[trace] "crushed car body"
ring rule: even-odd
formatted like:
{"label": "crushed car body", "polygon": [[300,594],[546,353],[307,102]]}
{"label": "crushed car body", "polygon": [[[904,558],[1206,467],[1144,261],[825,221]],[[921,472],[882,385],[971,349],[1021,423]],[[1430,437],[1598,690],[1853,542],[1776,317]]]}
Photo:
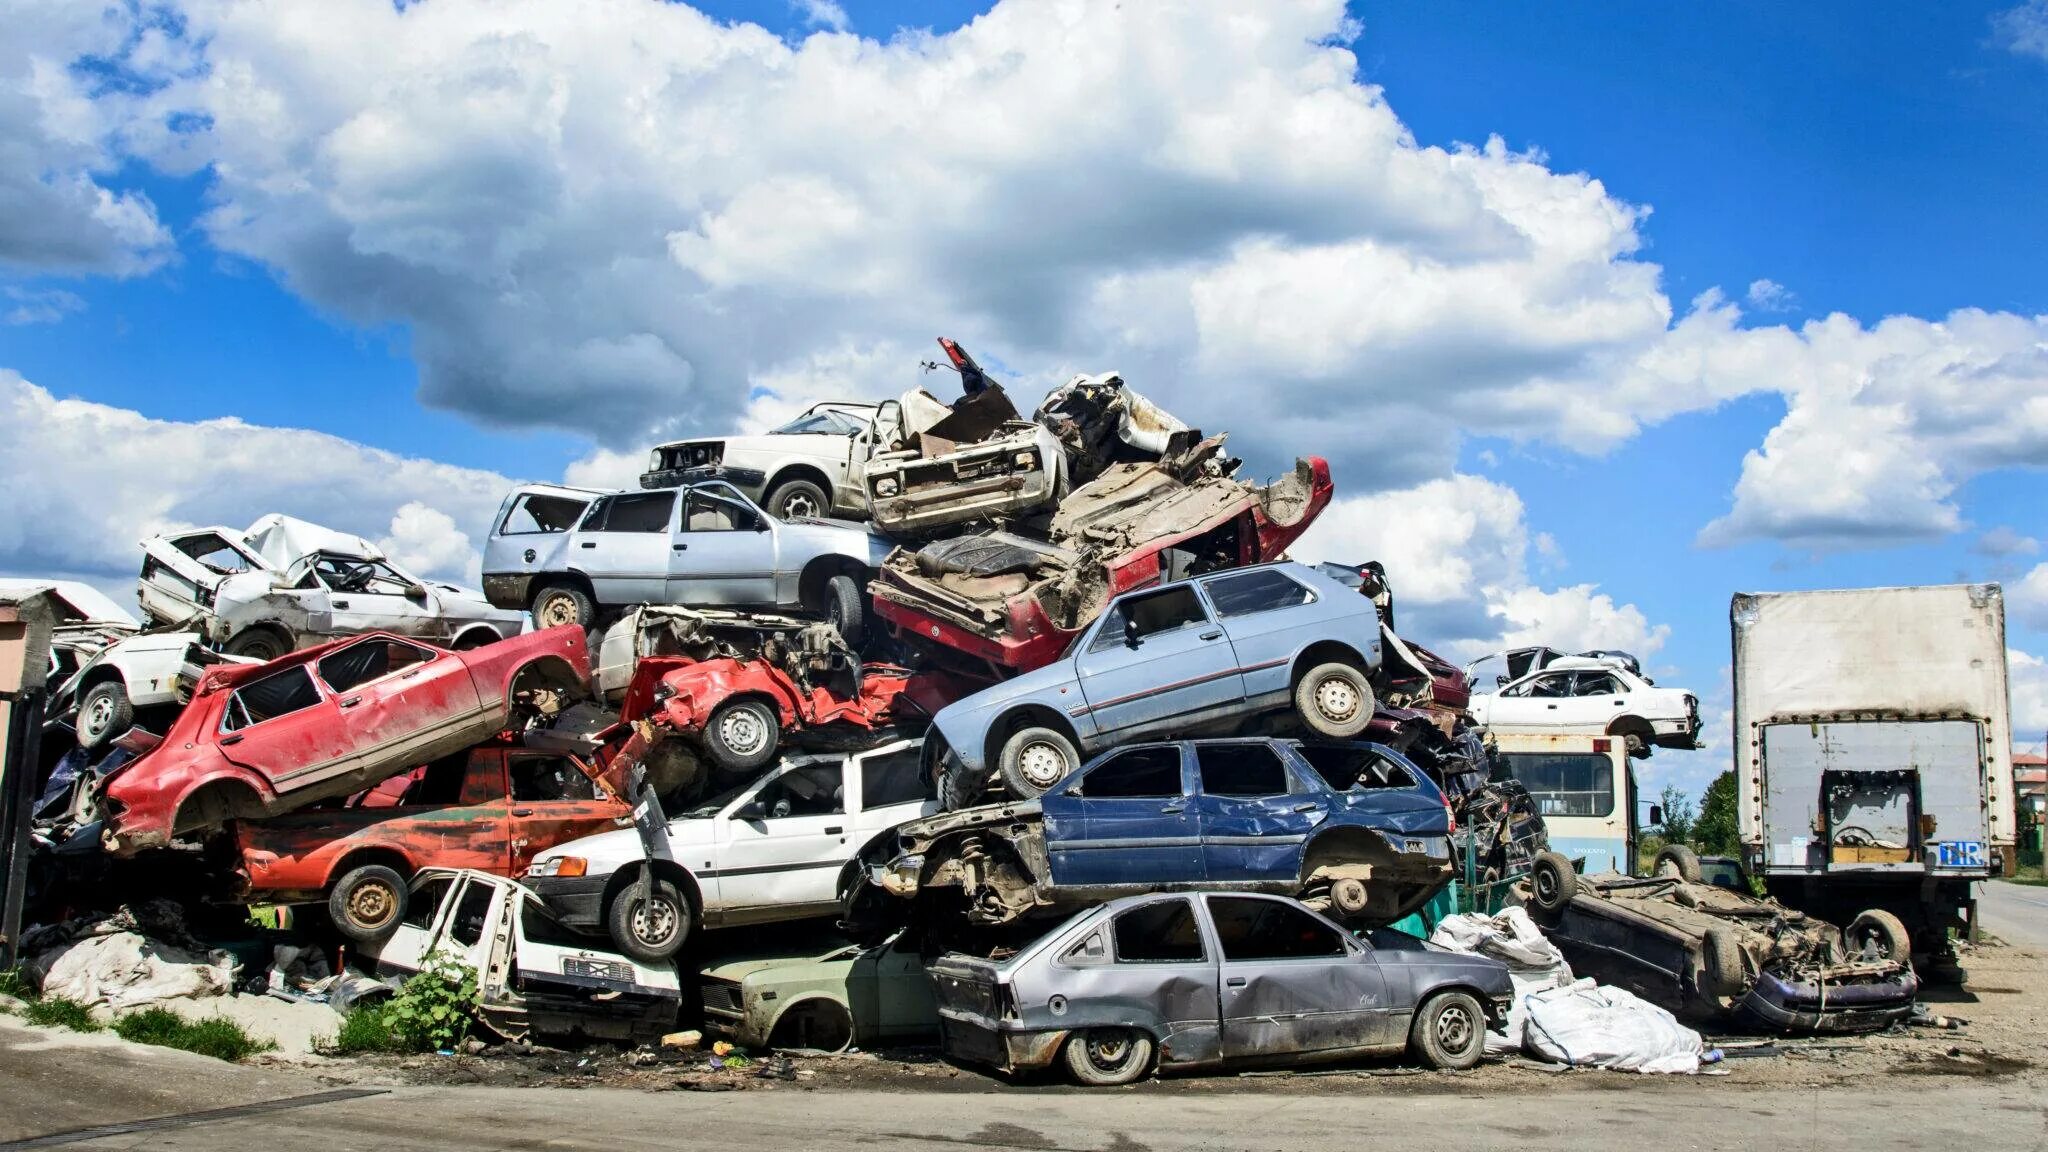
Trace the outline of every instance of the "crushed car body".
{"label": "crushed car body", "polygon": [[476,591],[416,577],[398,566],[370,541],[275,513],[261,518],[244,531],[212,527],[146,540],[137,596],[147,617],[160,625],[197,628],[216,646],[231,654],[267,659],[332,638],[377,630],[460,648],[473,647],[518,634],[526,623],[523,613],[495,608]]}
{"label": "crushed car body", "polygon": [[669,488],[704,479],[721,479],[737,487],[779,519],[840,515],[859,516],[867,511],[861,473],[872,454],[902,443],[901,404],[833,401],[815,404],[787,423],[764,434],[692,439],[662,444],[653,449],[647,470],[639,477],[643,489]]}
{"label": "crushed car body", "polygon": [[756,1049],[793,1049],[833,1052],[922,1039],[938,1032],[938,1017],[923,959],[902,937],[888,944],[868,949],[842,944],[811,956],[771,955],[724,956],[703,966],[699,986],[706,1025],[744,1047]]}
{"label": "crushed car body", "polygon": [[326,799],[344,797],[411,767],[469,747],[532,716],[552,714],[586,691],[589,669],[582,630],[563,628],[536,632],[459,653],[388,634],[370,633],[291,654],[263,664],[210,667],[165,735],[102,780],[97,799],[106,822],[105,845],[115,856],[166,845],[177,835],[215,828],[229,820],[276,815]]}
{"label": "crushed car body", "polygon": [[829,623],[793,616],[664,605],[646,605],[630,610],[603,633],[594,661],[594,680],[601,697],[615,705],[626,698],[641,660],[651,657],[681,657],[700,662],[718,659],[741,661],[761,660],[779,668],[803,688],[826,683],[857,668],[858,657]]}
{"label": "crushed car body", "polygon": [[1505,1023],[1513,991],[1508,968],[1498,960],[1428,947],[1412,937],[1385,931],[1357,938],[1299,903],[1283,897],[1209,894],[1129,896],[1080,913],[1014,955],[998,961],[949,952],[931,966],[946,1055],[1012,1072],[1046,1067],[1058,1061],[1084,1086],[1134,1083],[1159,1067],[1198,1068],[1251,1064],[1302,1063],[1407,1051],[1434,1068],[1469,1069],[1482,1057],[1487,1030]]}

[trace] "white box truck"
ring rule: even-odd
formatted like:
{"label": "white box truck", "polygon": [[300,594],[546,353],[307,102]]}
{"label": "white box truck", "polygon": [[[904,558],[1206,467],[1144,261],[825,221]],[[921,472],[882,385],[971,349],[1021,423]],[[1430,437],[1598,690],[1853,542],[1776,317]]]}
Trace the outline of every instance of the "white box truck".
{"label": "white box truck", "polygon": [[1731,604],[1734,701],[1733,730],[1741,841],[1748,866],[1782,902],[1840,924],[1871,907],[1890,911],[1911,933],[1924,978],[1955,977],[1952,934],[1974,927],[1974,881],[2000,874],[2013,864],[2013,788],[2003,598],[1997,583],[1734,595]]}

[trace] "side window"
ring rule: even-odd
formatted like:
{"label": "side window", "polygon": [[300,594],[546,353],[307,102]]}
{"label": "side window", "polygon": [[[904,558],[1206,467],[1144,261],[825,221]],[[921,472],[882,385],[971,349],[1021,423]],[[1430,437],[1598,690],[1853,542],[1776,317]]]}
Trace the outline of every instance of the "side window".
{"label": "side window", "polygon": [[252,570],[253,566],[246,556],[216,533],[205,533],[175,541],[175,547],[214,572],[222,574],[235,574]]}
{"label": "side window", "polygon": [[1556,698],[1568,695],[1571,673],[1549,673],[1535,677],[1521,685],[1502,693],[1508,696],[1526,696],[1534,698]]}
{"label": "side window", "polygon": [[1297,751],[1334,791],[1383,787],[1414,787],[1416,782],[1405,768],[1368,747],[1357,745],[1317,745],[1304,743],[1297,746]]}
{"label": "side window", "polygon": [[595,783],[565,756],[514,756],[509,763],[511,798],[516,801],[584,801],[597,799]]}
{"label": "side window", "polygon": [[432,659],[432,653],[414,646],[382,638],[373,638],[346,646],[322,658],[318,663],[319,677],[336,693],[346,692],[359,685],[400,670],[422,664]]}
{"label": "side window", "polygon": [[462,751],[443,758],[415,771],[414,778],[399,799],[400,806],[456,804],[460,802],[463,788],[468,776],[468,751]]}
{"label": "side window", "polygon": [[1088,650],[1092,652],[1106,650],[1125,645],[1133,634],[1140,641],[1147,637],[1207,623],[1208,617],[1192,587],[1182,585],[1118,601],[1104,615],[1102,626]]}
{"label": "side window", "polygon": [[1135,747],[1115,755],[1085,774],[1070,790],[1070,794],[1093,798],[1153,798],[1176,797],[1183,794],[1181,775],[1181,754],[1178,745]]}
{"label": "side window", "polygon": [[1617,695],[1623,691],[1622,686],[1611,673],[1580,673],[1575,679],[1572,695],[1580,697],[1593,697]]}
{"label": "side window", "polygon": [[758,521],[752,509],[732,501],[694,490],[687,493],[685,505],[684,529],[688,531],[751,531],[757,527]]}
{"label": "side window", "polygon": [[562,532],[572,528],[588,507],[588,501],[567,497],[530,493],[519,496],[508,511],[498,530],[499,535],[549,534]]}
{"label": "side window", "polygon": [[321,697],[306,666],[295,665],[238,688],[231,698],[222,722],[222,731],[235,731],[319,704]]}
{"label": "side window", "polygon": [[1284,765],[1271,747],[1261,743],[1220,743],[1195,745],[1202,792],[1214,796],[1258,797],[1282,795],[1291,791]]}
{"label": "side window", "polygon": [[669,531],[676,495],[673,490],[615,495],[607,498],[608,506],[604,509],[601,523],[584,523],[585,530],[640,533],[661,533]]}
{"label": "side window", "polygon": [[844,812],[843,765],[835,762],[793,769],[777,777],[760,790],[756,798],[765,807],[765,818],[772,819],[806,816],[836,815]]}
{"label": "side window", "polygon": [[1109,954],[1104,932],[1098,929],[1072,945],[1059,957],[1062,961],[1072,964],[1090,964],[1099,962],[1107,958]]}
{"label": "side window", "polygon": [[1189,901],[1183,898],[1161,901],[1131,909],[1118,915],[1112,923],[1116,960],[1126,963],[1167,962],[1199,962],[1205,958],[1195,916]]}
{"label": "side window", "polygon": [[434,918],[454,881],[446,878],[432,880],[422,885],[411,894],[404,924],[424,930],[431,927]]}
{"label": "side window", "polygon": [[925,779],[921,771],[922,759],[920,748],[912,747],[881,755],[871,755],[862,761],[862,803],[864,808],[871,809],[890,805],[919,802],[927,797]]}
{"label": "side window", "polygon": [[464,888],[449,927],[449,936],[462,946],[474,946],[481,939],[494,890],[490,885],[472,881]]}
{"label": "side window", "polygon": [[1206,897],[1225,960],[1250,961],[1344,956],[1347,952],[1340,933],[1294,906],[1272,900],[1212,896]]}
{"label": "side window", "polygon": [[1205,588],[1219,616],[1225,619],[1306,604],[1315,599],[1311,590],[1279,570],[1265,569],[1217,578],[1205,582]]}

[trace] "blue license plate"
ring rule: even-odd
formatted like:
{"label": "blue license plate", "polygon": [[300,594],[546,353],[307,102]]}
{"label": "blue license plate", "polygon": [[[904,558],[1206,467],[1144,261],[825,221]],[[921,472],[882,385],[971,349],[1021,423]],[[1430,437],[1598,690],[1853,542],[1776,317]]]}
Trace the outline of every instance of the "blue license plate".
{"label": "blue license plate", "polygon": [[1984,844],[1977,841],[1938,842],[1937,866],[1941,868],[1981,868],[1986,866]]}

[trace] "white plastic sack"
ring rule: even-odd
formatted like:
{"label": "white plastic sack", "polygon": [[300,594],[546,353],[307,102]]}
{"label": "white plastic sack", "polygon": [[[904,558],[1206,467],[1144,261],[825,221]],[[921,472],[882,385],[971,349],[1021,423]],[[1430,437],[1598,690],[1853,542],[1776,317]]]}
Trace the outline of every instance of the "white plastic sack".
{"label": "white plastic sack", "polygon": [[1555,1063],[1648,1073],[1697,1073],[1703,1048],[1701,1035],[1679,1023],[1669,1012],[1616,987],[1596,985],[1589,977],[1565,987],[1518,996],[1518,1001],[1527,1012],[1524,1040],[1530,1053]]}
{"label": "white plastic sack", "polygon": [[1523,1000],[1528,994],[1569,985],[1574,980],[1569,965],[1557,947],[1546,939],[1522,907],[1510,907],[1494,917],[1473,913],[1451,915],[1441,920],[1429,938],[1431,943],[1458,952],[1481,955],[1499,960],[1508,965],[1514,994],[1504,1032],[1487,1032],[1486,1052],[1501,1056],[1523,1050],[1527,1013]]}
{"label": "white plastic sack", "polygon": [[176,999],[220,996],[233,990],[237,964],[225,950],[202,954],[167,945],[131,931],[85,937],[38,954],[30,967],[40,978],[41,994],[74,1000],[90,1007],[105,1006],[116,1011]]}

